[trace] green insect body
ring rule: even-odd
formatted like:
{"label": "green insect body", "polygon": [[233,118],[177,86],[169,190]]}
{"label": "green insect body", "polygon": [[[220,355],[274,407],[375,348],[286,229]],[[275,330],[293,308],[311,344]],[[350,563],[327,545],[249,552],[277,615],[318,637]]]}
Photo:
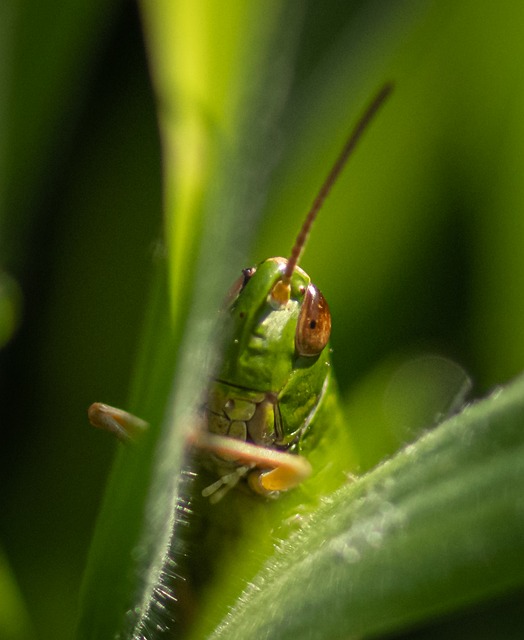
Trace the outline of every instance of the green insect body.
{"label": "green insect body", "polygon": [[341,407],[330,360],[330,313],[325,299],[306,273],[296,266],[289,284],[289,300],[278,302],[272,294],[281,283],[288,261],[282,258],[269,258],[255,268],[247,269],[233,286],[228,297],[225,322],[228,339],[221,365],[208,393],[203,444],[211,437],[209,448],[197,445],[191,465],[194,475],[186,505],[195,515],[191,527],[183,531],[188,563],[180,568],[199,603],[217,596],[207,591],[210,584],[217,584],[237,595],[245,576],[255,573],[260,559],[269,553],[276,539],[287,535],[297,513],[304,516],[317,505],[320,498],[348,481],[348,474],[357,469],[355,455]]}

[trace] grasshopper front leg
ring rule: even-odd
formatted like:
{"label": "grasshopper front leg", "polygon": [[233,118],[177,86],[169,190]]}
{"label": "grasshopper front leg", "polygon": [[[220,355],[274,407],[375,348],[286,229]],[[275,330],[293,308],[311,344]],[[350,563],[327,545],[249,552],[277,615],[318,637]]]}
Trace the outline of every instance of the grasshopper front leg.
{"label": "grasshopper front leg", "polygon": [[141,433],[147,429],[148,423],[130,413],[102,403],[93,403],[88,410],[88,418],[91,424],[96,428],[106,431],[110,433],[122,442],[127,443],[131,442]]}
{"label": "grasshopper front leg", "polygon": [[274,492],[286,491],[295,488],[310,476],[312,472],[311,466],[307,459],[301,456],[284,452],[228,437],[205,432],[198,432],[190,438],[190,443],[199,449],[208,451],[223,459],[237,462],[247,466],[250,470],[247,475],[248,484],[253,491],[262,495],[267,495]]}
{"label": "grasshopper front leg", "polygon": [[[263,495],[289,490],[298,486],[312,474],[311,465],[304,457],[238,440],[230,437],[213,434],[199,429],[188,438],[188,444],[200,450],[209,452],[225,460],[235,461],[242,470],[237,479],[242,475],[246,474],[249,487],[256,493]],[[107,431],[124,443],[129,443],[148,427],[148,423],[130,413],[102,403],[94,403],[89,407],[88,416],[91,424],[97,428]]]}

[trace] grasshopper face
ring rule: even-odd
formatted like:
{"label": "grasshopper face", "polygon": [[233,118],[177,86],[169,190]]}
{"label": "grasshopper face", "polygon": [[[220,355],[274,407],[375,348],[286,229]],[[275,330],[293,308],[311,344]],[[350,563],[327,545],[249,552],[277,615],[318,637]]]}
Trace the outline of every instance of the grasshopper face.
{"label": "grasshopper face", "polygon": [[274,301],[273,292],[280,287],[282,275],[288,262],[283,258],[270,258],[255,268],[245,270],[229,293],[229,311],[233,327],[229,347],[226,351],[218,379],[232,385],[278,395],[298,369],[306,369],[314,365],[327,350],[331,327],[331,319],[328,305],[320,292],[311,282],[310,278],[300,267],[296,267],[291,279],[287,301]]}

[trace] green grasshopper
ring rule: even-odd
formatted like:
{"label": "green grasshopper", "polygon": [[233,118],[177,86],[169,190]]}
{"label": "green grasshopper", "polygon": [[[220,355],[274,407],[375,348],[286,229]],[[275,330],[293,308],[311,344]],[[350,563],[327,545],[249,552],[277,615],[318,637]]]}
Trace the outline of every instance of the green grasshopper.
{"label": "green grasshopper", "polygon": [[[220,367],[207,392],[205,406],[189,439],[187,464],[181,477],[172,540],[150,606],[138,612],[132,637],[158,637],[144,633],[145,629],[156,628],[175,632],[182,636],[201,619],[195,612],[211,593],[207,588],[221,572],[220,584],[226,592],[231,578],[234,590],[239,586],[231,567],[240,561],[257,560],[297,515],[306,513],[318,497],[329,493],[347,480],[347,473],[356,470],[355,456],[340,406],[330,360],[331,315],[325,298],[298,264],[314,221],[323,202],[367,126],[393,88],[388,83],[377,93],[356,125],[316,197],[297,238],[289,259],[271,258],[243,272],[227,294],[224,316],[230,325]],[[144,421],[124,411],[95,402],[88,410],[91,423],[128,442],[148,426]],[[270,500],[286,494],[286,500]]]}
{"label": "green grasshopper", "polygon": [[[350,447],[335,418],[335,388],[330,363],[330,347],[331,315],[325,298],[298,264],[317,214],[366,127],[392,90],[392,85],[386,84],[375,96],[354,128],[307,214],[289,258],[270,258],[255,267],[244,270],[229,292],[226,302],[232,326],[218,373],[209,390],[202,429],[196,430],[188,444],[204,454],[204,466],[213,471],[217,479],[201,492],[215,503],[234,486],[241,486],[256,494],[271,498],[296,487],[321,471],[311,461],[324,441],[337,442],[343,447]],[[127,412],[95,402],[89,409],[89,420],[95,426],[109,431],[126,442],[146,427],[146,423]],[[336,429],[339,433],[327,438]]]}

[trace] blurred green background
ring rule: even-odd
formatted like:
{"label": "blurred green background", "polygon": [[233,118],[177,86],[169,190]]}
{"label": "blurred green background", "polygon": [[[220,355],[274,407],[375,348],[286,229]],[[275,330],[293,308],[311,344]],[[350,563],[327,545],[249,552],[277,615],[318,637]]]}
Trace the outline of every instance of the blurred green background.
{"label": "blurred green background", "polygon": [[[349,129],[356,113],[385,79],[395,80],[396,92],[373,125],[318,220],[302,263],[330,302],[333,319],[334,366],[354,419],[376,415],[377,389],[385,389],[399,362],[429,352],[455,361],[472,377],[475,397],[512,378],[524,368],[524,184],[522,180],[524,137],[524,8],[520,2],[482,3],[469,1],[436,3],[340,2],[304,3],[303,23],[297,46],[295,70],[278,135],[275,168],[262,222],[251,250],[252,261],[288,253],[298,225]],[[95,399],[126,407],[155,257],[162,234],[160,147],[155,108],[137,7],[133,3],[72,0],[34,4],[28,0],[3,4],[0,10],[0,318],[2,402],[0,541],[6,559],[1,578],[17,615],[0,617],[0,638],[66,638],[75,625],[80,580],[115,445],[87,426],[86,409]],[[369,443],[364,458],[371,464],[380,451],[396,445]]]}

